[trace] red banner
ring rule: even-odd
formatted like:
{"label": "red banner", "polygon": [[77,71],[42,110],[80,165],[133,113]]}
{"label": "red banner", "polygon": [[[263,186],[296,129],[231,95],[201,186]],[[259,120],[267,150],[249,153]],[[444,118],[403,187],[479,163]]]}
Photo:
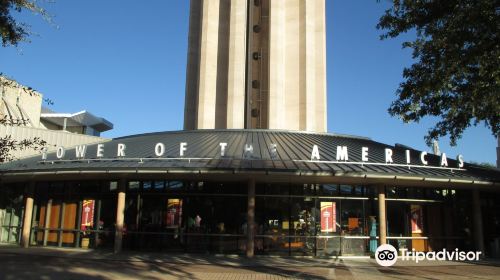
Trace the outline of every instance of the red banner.
{"label": "red banner", "polygon": [[81,228],[82,230],[91,229],[93,226],[94,217],[94,213],[95,201],[93,200],[83,200],[82,211],[81,224]]}
{"label": "red banner", "polygon": [[321,215],[321,232],[327,233],[330,232],[335,232],[336,230],[336,206],[335,208],[336,203],[334,202],[322,202],[320,203]]}

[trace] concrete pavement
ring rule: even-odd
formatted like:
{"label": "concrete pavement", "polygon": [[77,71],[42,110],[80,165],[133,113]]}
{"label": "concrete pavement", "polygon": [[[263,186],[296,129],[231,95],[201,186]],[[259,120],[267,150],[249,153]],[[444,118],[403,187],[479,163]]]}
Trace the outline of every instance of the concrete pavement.
{"label": "concrete pavement", "polygon": [[287,279],[473,279],[500,279],[500,262],[495,261],[475,263],[441,262],[425,262],[419,263],[398,261],[396,265],[390,268],[384,268],[377,265],[373,259],[323,259],[303,258],[257,257],[251,260],[243,257],[229,256],[147,253],[140,253],[128,252],[117,254],[105,251],[83,250],[79,249],[35,248],[24,249],[16,246],[5,246],[0,246],[1,279],[161,279]]}

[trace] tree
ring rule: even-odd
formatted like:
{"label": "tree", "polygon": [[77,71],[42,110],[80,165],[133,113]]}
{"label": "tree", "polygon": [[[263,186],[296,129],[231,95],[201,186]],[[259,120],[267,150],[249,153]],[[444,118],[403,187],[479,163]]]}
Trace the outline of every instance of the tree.
{"label": "tree", "polygon": [[392,0],[393,4],[380,19],[377,28],[385,31],[380,39],[394,38],[406,33],[415,32],[416,38],[412,41],[403,42],[403,48],[412,48],[414,64],[403,70],[403,79],[396,92],[397,97],[388,110],[391,115],[400,117],[404,122],[417,122],[427,116],[436,116],[438,120],[434,127],[430,128],[425,138],[428,145],[440,137],[449,135],[451,145],[456,145],[457,140],[460,139],[465,129],[472,125],[476,126],[483,122],[495,137],[500,131],[500,1],[496,0]]}
{"label": "tree", "polygon": [[[45,19],[50,21],[50,15],[33,1],[25,0],[0,0],[0,35],[2,39],[2,46],[6,47],[10,45],[16,46],[23,41],[27,41],[28,37],[31,33],[27,24],[17,22],[11,14],[12,11],[22,12],[24,10],[30,11],[36,14],[40,14]],[[16,150],[30,149],[39,150],[48,144],[43,140],[37,137],[30,139],[24,139],[20,140],[12,139],[11,135],[0,136],[0,163],[13,160],[15,158],[10,154]],[[0,111],[0,125],[13,126],[17,126],[26,125],[25,120],[17,119],[7,115],[3,116]],[[18,85],[12,79],[4,78],[0,72],[0,91],[9,86]],[[33,89],[22,87],[22,93],[26,94]]]}
{"label": "tree", "polygon": [[9,45],[17,46],[19,42],[26,41],[31,33],[30,32],[30,27],[24,23],[18,23],[12,15],[11,13],[15,11],[20,13],[24,10],[32,12],[32,13],[41,15],[45,20],[50,21],[51,18],[45,9],[36,4],[36,1],[24,0],[0,0],[0,33],[2,40],[2,45],[5,47]]}

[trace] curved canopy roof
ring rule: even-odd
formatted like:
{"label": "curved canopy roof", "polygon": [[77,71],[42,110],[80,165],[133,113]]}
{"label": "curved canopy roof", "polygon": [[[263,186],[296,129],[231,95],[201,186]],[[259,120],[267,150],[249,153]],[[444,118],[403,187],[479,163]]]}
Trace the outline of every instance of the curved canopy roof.
{"label": "curved canopy roof", "polygon": [[[343,177],[347,176],[361,178],[380,177],[418,181],[432,180],[439,182],[479,183],[500,186],[500,170],[483,168],[475,165],[466,164],[460,169],[458,160],[446,159],[448,166],[441,167],[443,158],[430,154],[422,154],[429,165],[424,165],[421,160],[422,152],[400,145],[392,146],[376,142],[367,138],[329,134],[271,130],[196,130],[153,133],[117,138],[105,143],[66,150],[63,157],[60,149],[58,158],[56,153],[48,154],[45,160],[40,156],[16,161],[0,166],[1,176],[12,176],[45,174],[106,172],[111,173],[174,173],[191,172],[200,174],[217,173],[287,174],[304,176]],[[337,153],[343,152],[347,151],[348,158],[338,159]],[[387,153],[391,154],[392,162],[387,163]],[[406,161],[409,152],[410,164]]]}

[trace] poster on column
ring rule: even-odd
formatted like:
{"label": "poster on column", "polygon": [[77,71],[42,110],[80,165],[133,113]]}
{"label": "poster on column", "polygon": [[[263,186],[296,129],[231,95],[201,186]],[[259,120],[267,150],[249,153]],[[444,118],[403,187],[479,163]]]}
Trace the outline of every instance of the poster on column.
{"label": "poster on column", "polygon": [[334,202],[321,202],[320,204],[321,226],[321,232],[324,233],[328,233],[335,232],[336,230],[336,206],[335,208],[336,203]]}
{"label": "poster on column", "polygon": [[167,207],[166,224],[167,228],[176,228],[180,227],[182,216],[182,199],[168,199],[167,203]]}
{"label": "poster on column", "polygon": [[83,200],[82,205],[81,227],[82,231],[83,230],[89,229],[93,227],[94,216],[94,212],[95,200]]}
{"label": "poster on column", "polygon": [[411,221],[411,232],[414,233],[423,233],[423,215],[422,206],[420,205],[411,205],[410,219]]}

